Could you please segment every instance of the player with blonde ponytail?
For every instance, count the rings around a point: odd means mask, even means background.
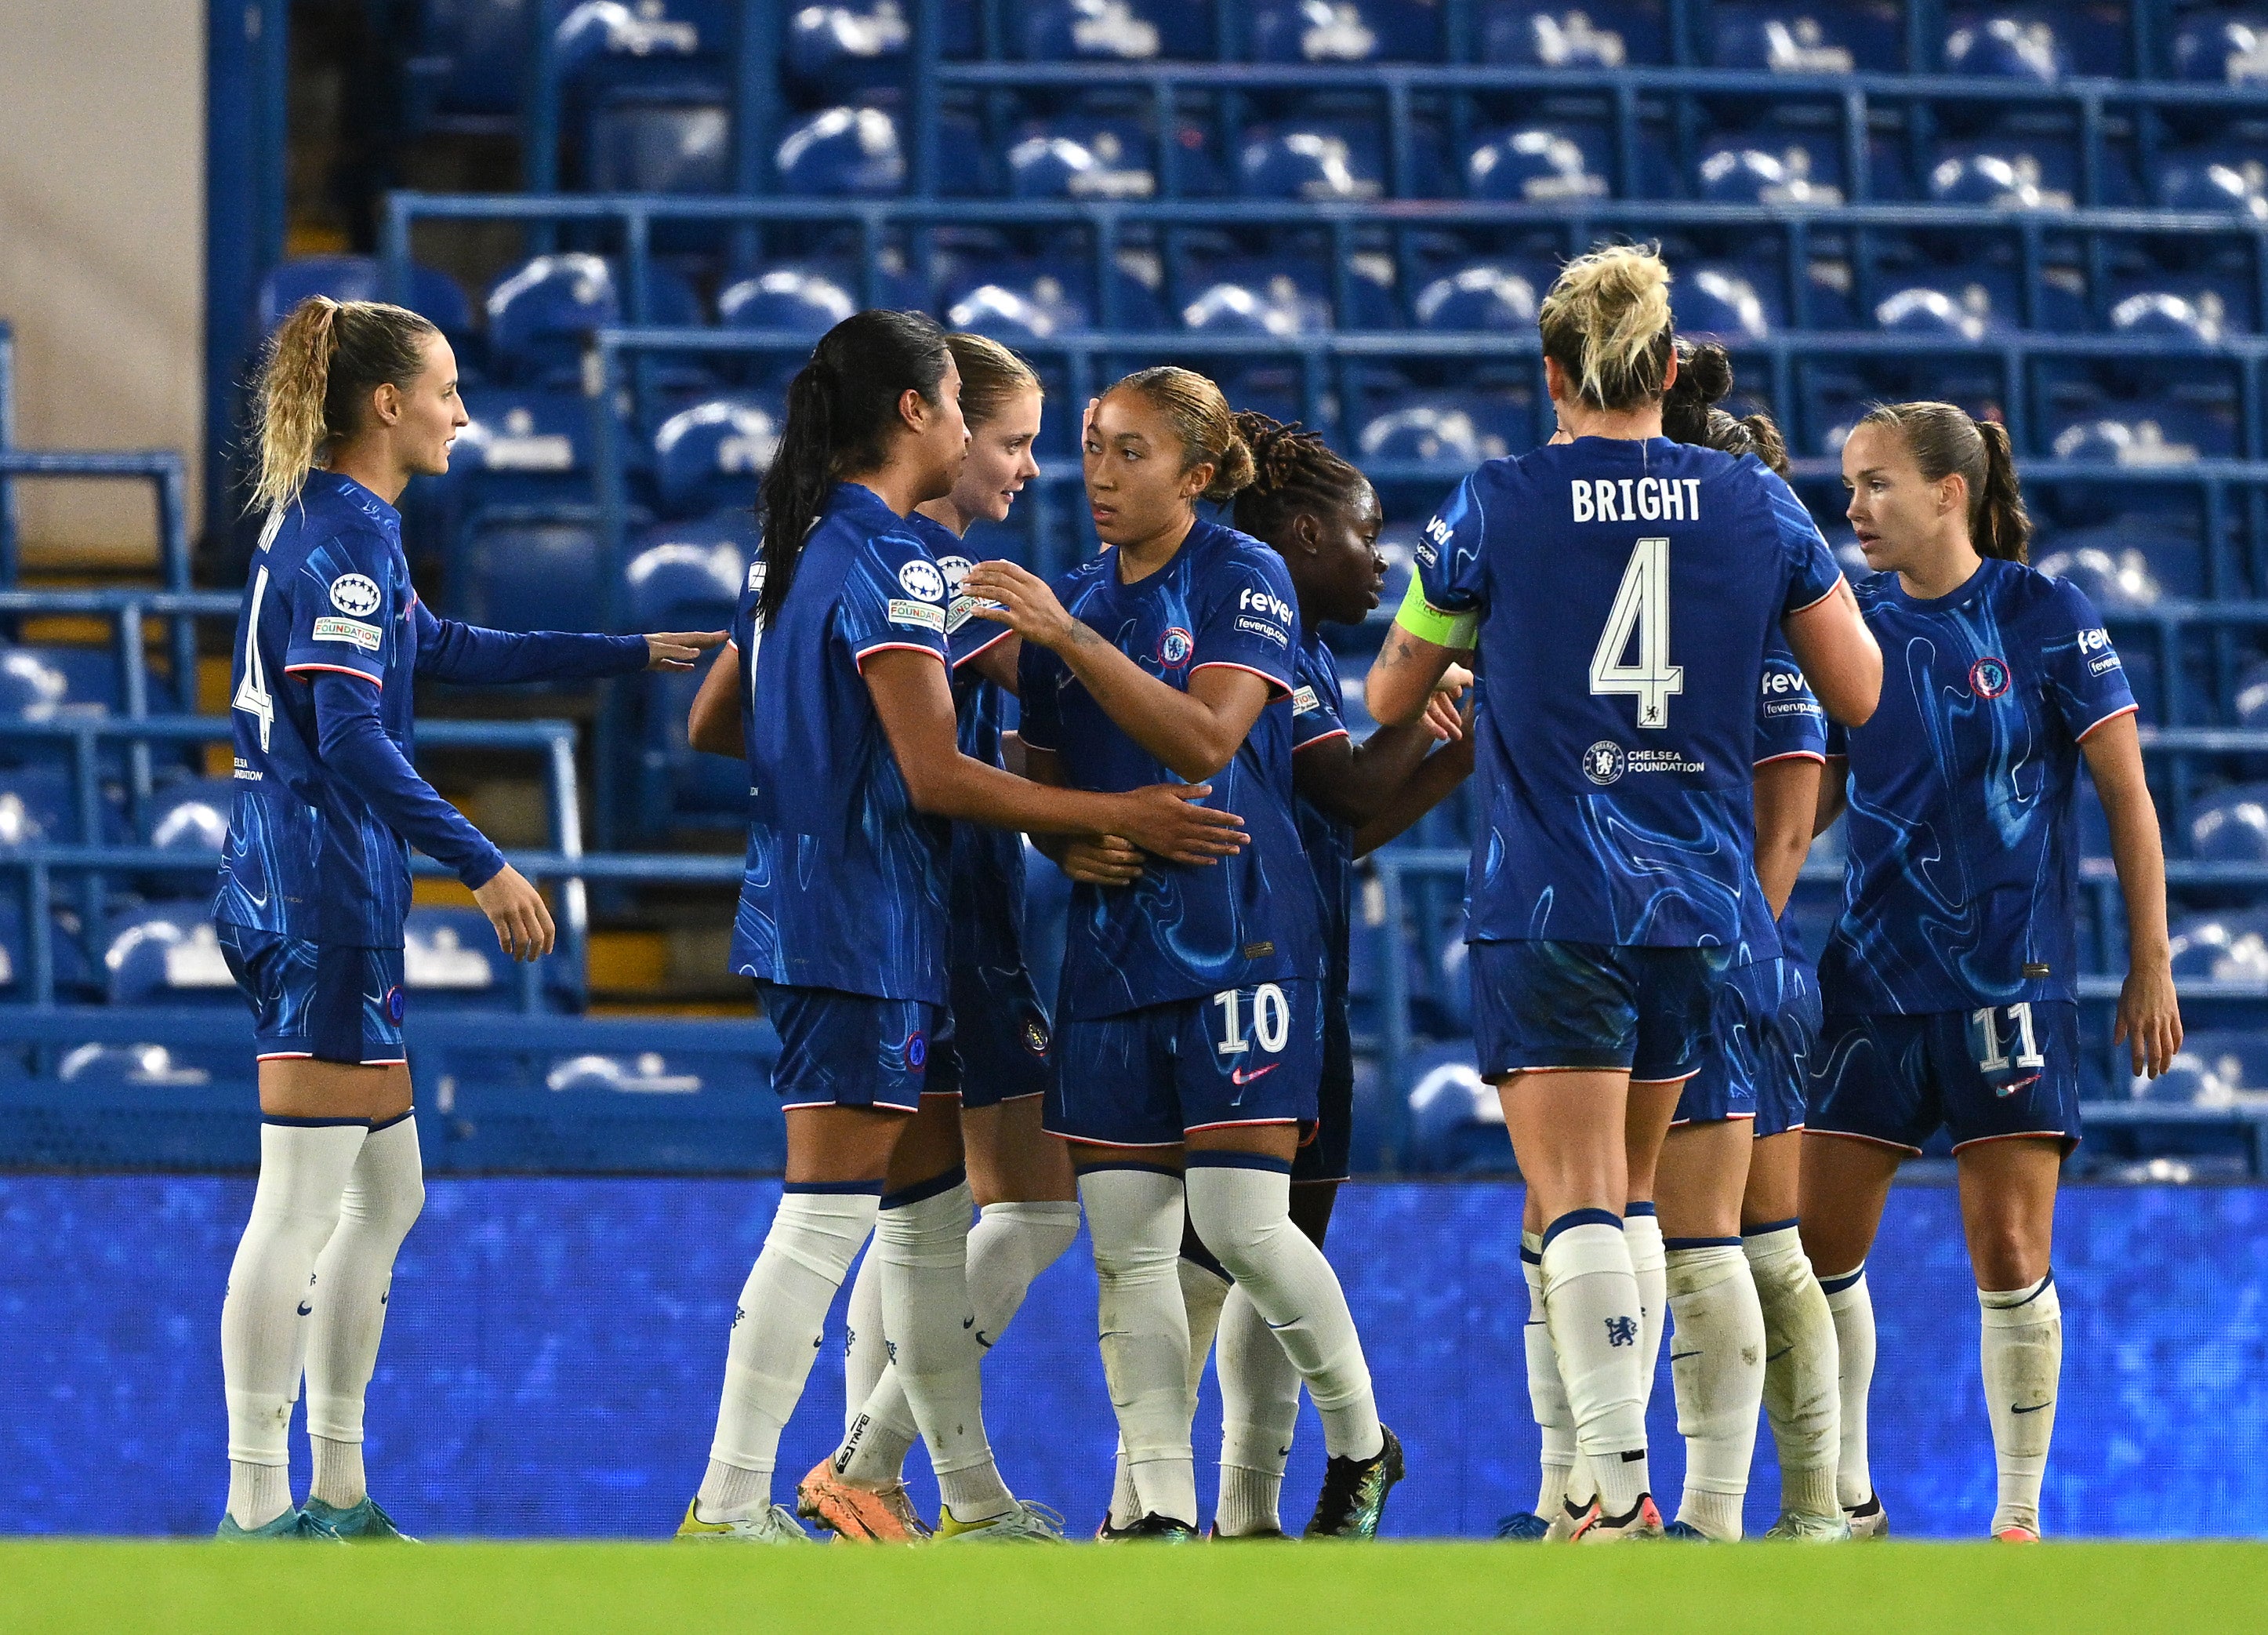
[[[443,473],[465,415],[451,347],[431,322],[399,306],[311,298],[296,307],[270,340],[261,383],[255,504],[268,512],[232,644],[235,800],[213,914],[225,956],[254,1015],[261,1126],[260,1182],[228,1280],[220,1324],[231,1470],[223,1539],[394,1538],[401,1534],[368,1494],[361,1454],[364,1394],[374,1367],[397,1250],[423,1206],[422,1171],[403,1038],[403,924],[409,902],[409,847],[449,865],[490,920],[506,954],[531,961],[551,952],[555,929],[541,893],[417,774],[409,759],[415,676],[490,684],[686,668],[724,633],[619,637],[490,631],[437,618],[413,591],[394,504],[413,476]],[[304,1362],[314,1477],[305,1508],[291,1504],[286,1439]]]

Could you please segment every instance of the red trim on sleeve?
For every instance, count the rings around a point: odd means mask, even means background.
[[[2098,719],[2075,736],[2075,742],[2081,743],[2096,730],[2122,717],[2139,712],[2139,703],[2131,703],[2125,707],[2113,711]]]
[[[348,674],[367,681],[382,691],[383,681],[353,667],[310,663],[284,666],[284,673],[295,674],[309,672],[321,672]]]
[[[950,669],[946,655],[936,648],[924,644],[890,642],[877,644],[854,652],[854,662],[863,673],[864,660],[873,654],[887,651],[912,651],[931,656]]]
[[[1823,765],[1829,757],[1822,753],[1805,750],[1798,750],[1765,757],[1754,761],[1751,766],[1762,766],[1789,760],[1808,760]]]
[[[1788,617],[1808,610],[1832,597],[1836,590],[1845,583],[1845,576],[1838,571],[1834,586],[1830,586],[1830,590],[1814,601],[1798,608],[1784,610],[1782,617]]]
[[[1351,736],[1347,730],[1342,727],[1310,738],[1294,745],[1292,749],[1295,755],[1303,749],[1336,739],[1347,739]]]
[[[1012,627],[1002,624],[996,636],[964,654],[961,658],[949,661],[948,668],[957,669],[960,666],[972,661],[1016,633]]]
[[[1216,667],[1230,668],[1256,675],[1268,682],[1274,694],[1269,701],[1272,703],[1278,696],[1291,697],[1293,689],[1274,675],[1240,663],[1216,660],[1196,666],[1190,671],[1191,676],[1203,670]]]

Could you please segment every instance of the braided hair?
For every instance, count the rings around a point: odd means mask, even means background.
[[[1233,518],[1235,527],[1265,542],[1277,543],[1285,538],[1292,519],[1302,512],[1327,513],[1351,504],[1367,484],[1366,477],[1352,465],[1330,449],[1320,434],[1302,430],[1298,422],[1285,424],[1256,411],[1240,411],[1232,417],[1235,431],[1252,451],[1255,477],[1236,497]]]

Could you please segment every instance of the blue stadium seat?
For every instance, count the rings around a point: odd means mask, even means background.
[[[2198,800],[2191,810],[2187,837],[2190,855],[2198,862],[2268,865],[2268,786],[2250,784],[2220,790]]]
[[[554,63],[563,80],[579,92],[626,85],[677,87],[715,83],[733,44],[729,0],[578,0],[563,16],[554,31]]]
[[[115,1004],[169,1005],[243,1004],[202,901],[194,904],[158,905],[114,915],[105,928],[102,945],[111,1002]]]
[[[1979,341],[1996,326],[1991,291],[1984,283],[1941,279],[1924,282],[1891,281],[1876,303],[1874,317],[1877,327],[1887,331],[1956,340]]]
[[[1305,285],[1304,270],[1282,262],[1226,263],[1214,269],[1207,277],[1189,280],[1184,288],[1191,291],[1182,311],[1183,326],[1197,332],[1286,337],[1324,331],[1332,326],[1328,303]]]
[[[1239,153],[1239,186],[1243,197],[1314,201],[1341,201],[1375,198],[1385,190],[1382,144],[1377,129],[1340,122],[1300,122],[1247,131]]]
[[[2255,221],[2268,220],[2268,166],[2257,154],[2230,147],[2210,147],[2199,150],[2166,151],[2160,156],[2154,187],[2157,203],[2169,210],[2240,216]]]
[[[1814,145],[1787,140],[1774,132],[1716,139],[1705,145],[1698,161],[1697,178],[1702,199],[1713,203],[1832,207],[1845,203],[1845,191]]]
[[[1404,1066],[1410,1125],[1411,1167],[1418,1173],[1441,1175],[1505,1173],[1513,1168],[1513,1152],[1506,1135],[1499,1095],[1480,1077],[1470,1041],[1458,1041],[1412,1055]]]
[[[2212,912],[2186,916],[2175,923],[2170,937],[2173,972],[2177,981],[2200,980],[2257,986],[2268,994],[2268,929],[2258,914]],[[2267,1083],[2254,1087],[2268,1089]]]
[[[1005,154],[1010,194],[1018,199],[1147,199],[1160,190],[1151,139],[1137,121],[1066,118],[1028,124]]]
[[[714,630],[729,619],[738,600],[757,537],[754,514],[734,512],[693,520],[659,523],[640,536],[639,546],[624,571],[626,621],[635,628],[648,630]]]
[[[1465,172],[1468,193],[1476,200],[1539,203],[1603,198],[1611,191],[1604,134],[1586,127],[1533,125],[1506,130],[1482,139],[1466,157]]]
[[[1434,463],[1469,468],[1486,459],[1503,457],[1512,452],[1512,444],[1469,394],[1455,393],[1413,394],[1362,424],[1356,442],[1364,460]]]
[[[858,4],[817,4],[787,8],[785,59],[791,76],[809,98],[831,101],[843,101],[870,92],[903,86],[910,63],[913,23],[912,10],[895,0],[863,0]],[[966,13],[974,9],[964,5],[946,9]]]
[[[2197,443],[2182,440],[2183,427],[2170,414],[2161,417],[2108,414],[2075,422],[2057,432],[2050,446],[2057,460],[2151,467],[2194,463],[2201,453]],[[2167,422],[2173,421],[2170,435]]]
[[[654,479],[664,513],[672,516],[690,516],[733,504],[753,505],[756,483],[770,463],[782,428],[778,406],[742,398],[719,398],[694,404],[665,420],[654,438]]]
[[[1039,0],[1023,10],[1023,55],[1035,62],[1084,60],[1143,61],[1158,59],[1204,60],[1214,56],[1216,39],[1211,0]]]
[[[729,191],[733,181],[731,113],[726,106],[711,103],[675,104],[638,102],[603,107],[592,117],[588,175],[591,188],[601,192],[641,192],[681,195],[709,195]]]
[[[2177,345],[2208,348],[2217,345],[2229,327],[2235,304],[2220,290],[2211,287],[2168,287],[2173,281],[2159,280],[2114,300],[2107,315],[2110,328],[2115,333],[2155,337]]]
[[[2195,14],[2177,20],[2171,54],[2176,77],[2183,80],[2236,85],[2268,83],[2268,12],[2255,12],[2250,15]]]
[[[778,144],[775,158],[783,192],[817,196],[883,196],[895,194],[903,187],[909,169],[896,121],[889,112],[875,107],[836,107],[813,114],[792,127]]]
[[[1669,61],[1668,26],[1660,0],[1491,0],[1481,18],[1482,60],[1492,63],[1585,70],[1659,64]]]
[[[600,627],[599,545],[593,527],[579,520],[521,518],[507,513],[476,516],[468,526],[460,551],[464,585],[454,595],[461,615],[472,622],[505,630],[586,630]]]
[[[474,909],[420,906],[410,909],[403,928],[404,988],[419,1008],[506,1008],[517,1003],[518,989],[512,961],[499,950],[496,934],[484,915]]]
[[[718,295],[718,314],[725,328],[790,330],[817,335],[858,311],[855,279],[825,269],[784,263],[734,283]]]
[[[272,269],[261,282],[259,296],[259,323],[263,334],[270,331],[301,301],[317,293],[338,300],[378,300],[384,296],[382,274],[375,258],[354,255],[326,255],[294,258]],[[456,342],[473,330],[472,311],[461,288],[449,275],[431,267],[412,263],[406,306],[427,318]]]
[[[945,315],[951,328],[986,335],[1012,343],[1027,338],[1045,338],[1061,330],[1087,328],[1092,315],[1067,292],[1064,279],[1050,273],[1003,267],[1000,276],[982,279],[950,296]]]
[[[1946,73],[2054,83],[2070,71],[2069,55],[2044,11],[1997,8],[1953,18],[1944,44],[1943,63]]]
[[[1418,0],[1262,0],[1249,20],[1250,55],[1255,62],[1324,64],[1379,61],[1424,61],[1440,56],[1439,6]]]
[[[211,1069],[181,1058],[167,1047],[160,1044],[113,1045],[89,1042],[65,1051],[55,1066],[57,1080],[84,1089],[129,1087],[168,1089],[202,1087],[213,1084],[216,1076]]]
[[[41,765],[0,772],[0,852],[41,845],[73,844],[81,841],[70,774],[63,766]],[[14,877],[0,876],[0,895],[12,894],[18,885]]]
[[[2222,1076],[2219,1062],[2187,1042],[2162,1073],[2154,1079],[2134,1079],[2129,1094],[2133,1101],[2174,1106],[2227,1106],[2234,1101],[2235,1086]]]
[[[513,379],[537,382],[548,374],[578,379],[583,344],[590,331],[622,322],[622,303],[613,269],[604,258],[581,252],[538,256],[505,274],[491,289],[485,300],[490,352],[498,367]]]
[[[1747,271],[1729,265],[1701,263],[1684,269],[1672,286],[1672,301],[1677,331],[1711,336],[1730,342],[1768,337],[1777,328],[1775,306]]]
[[[487,390],[467,403],[472,422],[459,432],[452,461],[453,472],[476,492],[482,504],[542,504],[587,498],[590,464],[590,404],[582,395],[562,391]]]
[[[1720,68],[1798,74],[1896,73],[1903,67],[1903,17],[1899,0],[1719,0],[1709,9],[1715,64]]]
[[[2034,561],[2035,569],[2049,577],[2069,579],[2086,594],[2097,611],[2106,615],[2146,609],[2160,601],[2162,592],[2146,557],[2139,550],[2128,549],[2117,553],[2091,546],[2073,550],[2057,550]]]
[[[1469,261],[1426,282],[1416,296],[1413,315],[1419,328],[1454,331],[1526,331],[1535,325],[1541,297],[1550,285],[1550,278],[1540,269],[1498,259]]]
[[[611,1054],[591,1053],[554,1059],[544,1074],[544,1087],[554,1092],[590,1091],[636,1094],[685,1094],[754,1091],[763,1080],[755,1064],[712,1055],[666,1058],[657,1051]]]
[[[1939,203],[1983,206],[2005,210],[2066,210],[2074,203],[2066,157],[2043,144],[2026,146],[2005,141],[1947,145],[1927,177],[1930,199]]]
[[[233,806],[235,784],[228,778],[195,778],[167,785],[154,792],[147,815],[147,843],[156,850],[217,861],[225,849]],[[151,895],[162,897],[210,899],[213,887],[210,874],[170,873],[152,875],[147,883]]]
[[[47,650],[17,646],[0,647],[0,717],[15,717],[39,721],[52,720],[67,707],[71,689],[71,676],[50,659]]]

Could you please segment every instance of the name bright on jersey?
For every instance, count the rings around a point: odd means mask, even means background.
[[[1685,521],[1700,519],[1700,479],[1643,476],[1635,478],[1573,479],[1570,485],[1572,519],[1577,522]]]

